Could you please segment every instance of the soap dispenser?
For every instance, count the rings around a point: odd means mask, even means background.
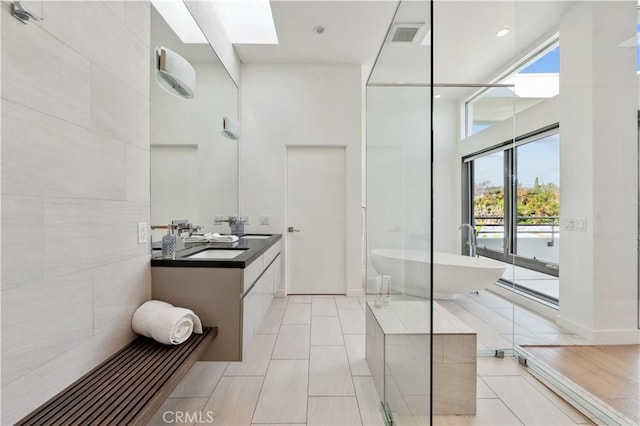
[[[176,235],[173,232],[173,228],[174,226],[170,224],[167,228],[167,233],[162,238],[162,255],[163,259],[170,259],[175,260],[176,255],[177,239]]]

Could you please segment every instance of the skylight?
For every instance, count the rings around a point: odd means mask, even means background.
[[[278,44],[278,40],[269,0],[213,0],[212,3],[232,44]]]
[[[477,133],[499,122],[512,118],[516,114],[549,98],[556,96],[559,92],[560,52],[559,41],[549,44],[513,68],[510,74],[498,80],[497,83],[510,86],[486,88],[465,103],[467,136]]]
[[[209,42],[204,35],[188,10],[182,0],[150,0],[155,8],[183,43],[188,44],[206,44]]]

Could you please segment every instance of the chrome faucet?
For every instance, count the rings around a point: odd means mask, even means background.
[[[460,225],[459,230],[466,228],[468,229],[468,236],[466,244],[469,246],[469,255],[472,257],[477,257],[477,243],[475,230],[473,226],[467,223]]]

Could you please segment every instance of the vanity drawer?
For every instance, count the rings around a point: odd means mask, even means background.
[[[264,260],[264,267],[266,268],[273,260],[281,250],[280,245],[280,241],[277,241],[276,243],[265,252],[263,256]]]
[[[243,294],[247,292],[247,291],[251,286],[257,279],[264,269],[264,254],[254,261],[243,270]]]

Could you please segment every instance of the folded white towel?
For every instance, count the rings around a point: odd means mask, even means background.
[[[238,241],[239,237],[235,235],[222,235],[218,233],[206,233],[206,234],[199,236],[196,235],[183,237],[185,242],[223,242],[230,243]]]
[[[210,239],[214,242],[234,242],[239,240],[239,237],[235,235],[223,235],[216,233],[215,233],[211,235]]]
[[[133,330],[137,333],[153,339],[161,343],[169,345],[175,345],[180,344],[187,340],[193,332],[200,334],[202,333],[202,325],[198,316],[194,314],[192,310],[183,308],[175,307],[168,303],[155,300],[151,300],[146,302],[137,309],[133,315],[132,324]]]

